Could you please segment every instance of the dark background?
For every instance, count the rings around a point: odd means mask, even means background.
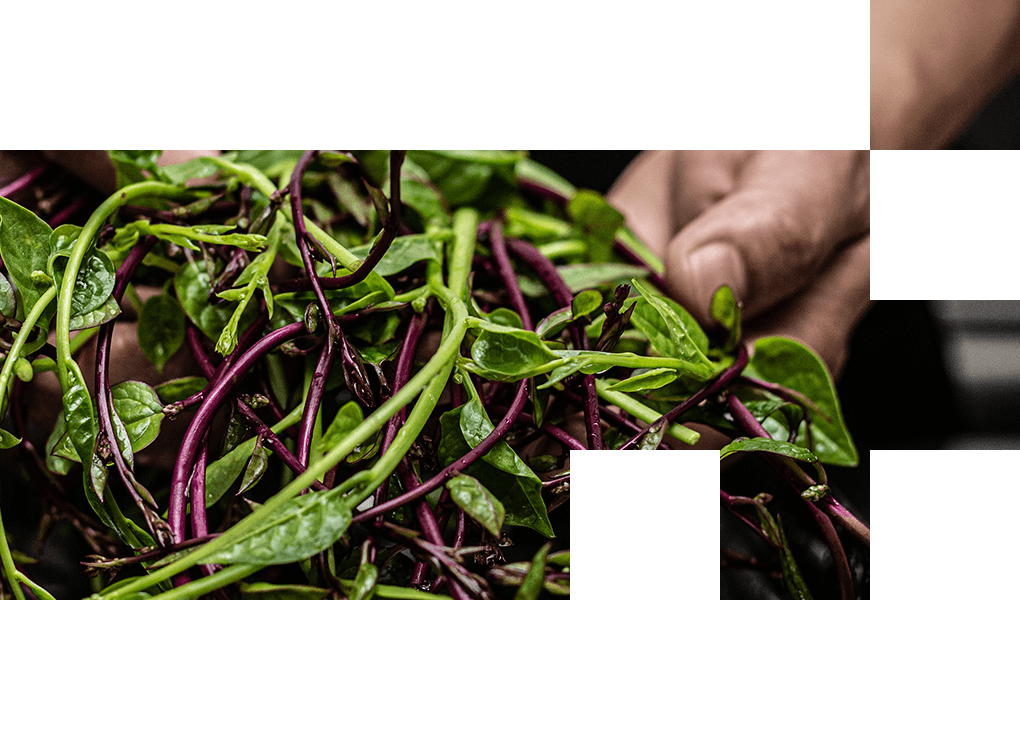
[[[973,122],[949,148],[956,150],[990,149],[1009,150],[1020,148],[1020,76],[1017,77],[1005,87],[986,105]]]

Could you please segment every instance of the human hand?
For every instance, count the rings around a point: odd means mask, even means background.
[[[625,214],[630,227],[664,260],[667,290],[705,326],[713,325],[709,310],[713,293],[726,284],[743,305],[745,339],[751,342],[764,336],[781,335],[801,341],[816,351],[836,376],[846,360],[849,338],[870,303],[870,153],[866,151],[677,151],[643,153],[623,174],[609,194],[609,201]]]
[[[995,93],[1020,71],[1020,3],[1016,0],[939,0],[930,3],[913,0],[874,0],[871,9],[871,147],[875,149],[942,148],[958,135]]]

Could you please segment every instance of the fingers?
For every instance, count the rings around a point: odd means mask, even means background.
[[[625,215],[627,224],[650,249],[661,257],[668,241],[675,233],[673,221],[674,208],[672,200],[672,186],[677,152],[665,151],[647,151],[638,156],[615,183],[607,196],[607,200]]]
[[[665,256],[668,291],[704,322],[710,324],[709,306],[713,293],[725,283],[744,301],[745,335],[749,341],[774,334],[796,338],[817,352],[835,376],[843,369],[851,333],[870,304],[870,164],[868,152],[793,152],[689,151],[647,153],[635,160],[611,191],[608,199],[625,214],[630,225],[654,251]]]
[[[767,336],[783,336],[797,340],[814,350],[826,364],[834,378],[838,378],[847,358],[849,342],[853,332],[870,305],[870,235],[866,235],[835,254],[828,266],[815,276],[801,294],[757,319],[745,330],[746,338],[751,341]]]
[[[865,232],[869,225],[869,152],[803,152],[761,152],[748,159],[733,177],[733,191],[719,200],[713,195],[725,188],[725,170],[714,173],[715,183],[702,188],[689,188],[689,204],[680,208],[679,215],[696,215],[698,205],[711,204],[667,243],[665,252],[666,278],[668,290],[704,322],[711,321],[709,310],[712,295],[721,285],[729,285],[744,304],[746,318],[753,318],[804,289],[825,266],[841,242]]]

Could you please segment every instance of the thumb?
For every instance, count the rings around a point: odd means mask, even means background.
[[[728,285],[743,304],[745,317],[752,318],[802,290],[826,264],[840,243],[867,230],[869,224],[868,171],[867,152],[761,152],[747,163],[730,193],[693,220],[668,242],[665,254],[665,277],[668,290],[706,324],[711,322],[710,309],[711,298],[721,285]]]

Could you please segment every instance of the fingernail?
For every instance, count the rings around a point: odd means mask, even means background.
[[[723,285],[729,286],[737,302],[744,302],[747,289],[746,269],[739,253],[732,244],[724,242],[707,244],[693,252],[689,258],[689,271],[691,275],[694,289],[698,290],[698,298],[702,307],[702,312],[709,320],[712,296]]]

